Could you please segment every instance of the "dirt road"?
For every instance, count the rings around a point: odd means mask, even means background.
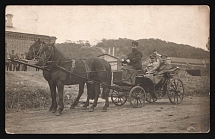
[[[79,106],[72,110],[65,108],[61,116],[56,116],[52,113],[47,110],[35,111],[27,111],[10,113],[6,114],[6,128],[7,132],[14,133],[176,133],[199,132],[205,132],[209,131],[209,97],[194,97],[193,99],[185,98],[182,104],[177,106],[173,105],[166,99],[159,100],[153,104],[146,103],[145,107],[139,108],[132,108],[128,102],[122,106],[114,106],[114,104],[111,104],[107,112],[102,112],[102,103],[99,103],[99,105],[94,112],[89,112],[86,110],[84,110]]]
[[[60,116],[56,116],[47,109],[38,111],[28,110],[23,111],[6,113],[5,116],[5,128],[7,133],[12,133],[16,134],[25,133],[37,133],[41,134],[46,133],[67,133],[71,134],[84,133],[94,133],[98,134],[107,133],[191,133],[193,132],[204,133],[209,131],[210,113],[210,97],[185,97],[183,101],[180,105],[174,105],[170,103],[168,99],[160,99],[156,102],[152,104],[147,102],[144,107],[140,108],[133,108],[128,101],[122,106],[115,106],[112,102],[107,112],[102,112],[102,108],[103,104],[102,102],[99,103],[94,112],[88,112],[88,110],[82,110],[81,103],[74,109],[70,110],[67,104],[64,110]]]

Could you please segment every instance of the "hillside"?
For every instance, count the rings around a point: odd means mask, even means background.
[[[111,55],[112,53],[112,48],[115,47],[115,56],[119,57],[122,55],[128,54],[131,50],[131,49],[130,45],[133,40],[124,38],[120,38],[116,40],[115,39],[111,39],[105,40],[107,39],[102,39],[100,42],[95,45],[91,47],[90,44],[86,44],[82,43],[83,44],[70,43],[66,43],[56,44],[56,47],[61,51],[69,58],[83,59],[85,58],[94,57],[99,55],[103,53],[107,53],[109,48],[111,48]],[[165,54],[171,57],[179,57],[195,59],[210,59],[210,52],[206,51],[202,49],[193,47],[189,45],[179,44],[177,44],[173,42],[168,42],[158,39],[142,39],[138,40],[135,40],[139,42],[139,50],[142,51],[143,55],[143,59],[146,59],[155,49],[158,53],[163,54]]]
[[[85,46],[81,44],[71,43],[59,43],[61,44],[56,44],[57,49],[58,49],[64,54],[65,54],[66,57],[70,59],[84,59],[92,57],[95,57],[103,53],[102,49],[95,46],[96,47]]]

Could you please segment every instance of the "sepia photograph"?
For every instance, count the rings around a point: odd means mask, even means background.
[[[6,5],[5,10],[5,134],[131,134],[196,133],[210,133],[210,31],[210,7],[206,5]]]

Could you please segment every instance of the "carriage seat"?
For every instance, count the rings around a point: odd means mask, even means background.
[[[137,75],[136,76],[138,77],[142,77],[146,74],[144,70],[137,70]]]
[[[168,72],[174,74],[174,72],[175,72],[180,68],[178,67],[173,67],[167,70],[161,71],[160,70],[159,75],[160,75]],[[142,76],[146,75],[153,74],[153,76],[158,75],[153,73],[155,72],[146,72],[143,70],[138,71],[138,74],[136,75],[144,77]]]

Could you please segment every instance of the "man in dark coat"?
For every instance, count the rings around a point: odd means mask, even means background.
[[[132,52],[127,55],[127,59],[122,61],[126,61],[128,65],[133,67],[133,68],[137,70],[141,70],[142,68],[142,61],[141,63],[142,56],[142,52],[141,52],[137,49],[138,45],[138,42],[134,41],[133,41],[131,45],[132,47]]]
[[[128,54],[126,58],[124,59],[122,59],[122,63],[127,63],[127,66],[122,67],[123,72],[122,77],[123,82],[127,84],[134,85],[135,83],[136,76],[137,72],[137,70],[141,70],[142,68],[142,61],[141,63],[142,54],[138,49],[137,51],[138,43],[138,42],[133,41],[131,47],[132,45],[132,52]]]
[[[10,70],[15,71],[16,69],[16,63],[13,61],[11,61],[11,66],[12,69]],[[10,55],[10,59],[12,60],[16,59],[16,55],[14,54],[14,50],[12,50],[12,54]]]

